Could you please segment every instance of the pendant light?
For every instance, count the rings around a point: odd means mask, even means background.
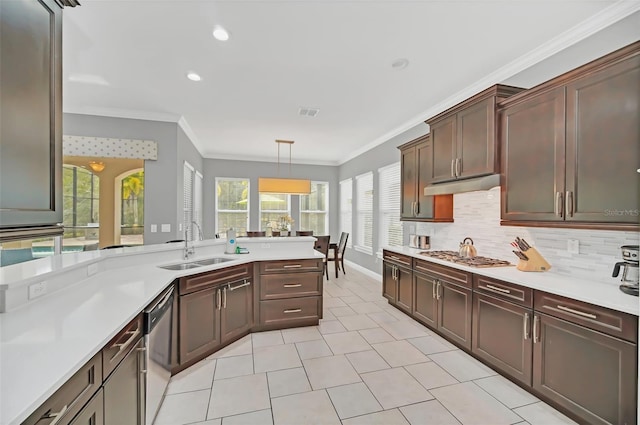
[[[258,187],[259,193],[297,194],[307,194],[311,193],[311,184],[310,180],[306,179],[280,178],[280,146],[283,144],[289,144],[289,177],[291,174],[291,147],[295,141],[279,140],[274,141],[278,144],[278,166],[277,170],[278,178],[268,178],[260,177],[258,181]]]

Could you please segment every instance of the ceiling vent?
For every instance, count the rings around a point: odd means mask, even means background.
[[[319,113],[319,109],[315,108],[301,107],[299,109],[299,116],[315,117]]]

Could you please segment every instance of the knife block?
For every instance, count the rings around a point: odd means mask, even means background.
[[[516,267],[519,271],[536,272],[540,272],[547,271],[552,267],[546,260],[535,248],[532,247],[525,251],[521,251],[530,259],[526,260],[520,260]]]

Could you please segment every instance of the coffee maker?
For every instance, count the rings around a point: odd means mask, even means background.
[[[622,275],[621,279],[622,283],[619,288],[625,293],[637,296],[639,295],[639,256],[638,258],[639,249],[639,245],[626,245],[621,247],[623,260],[625,261],[615,263],[612,277],[617,277],[622,267]]]

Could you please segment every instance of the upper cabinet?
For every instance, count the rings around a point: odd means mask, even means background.
[[[16,0],[12,1],[0,1],[0,92],[0,191],[0,239],[7,236],[7,228],[41,228],[40,234],[48,232],[62,232],[55,225],[62,222],[61,170],[62,166],[62,57],[62,8],[55,0]]]
[[[430,127],[433,156],[431,170],[430,183],[438,183],[492,174],[499,173],[499,155],[496,126],[497,119],[496,108],[498,102],[523,90],[522,88],[500,85],[496,85],[427,120]]]
[[[639,182],[637,171],[640,167],[640,41],[500,103],[500,134],[502,145],[502,224],[556,227],[579,227],[638,230]]]
[[[453,221],[453,195],[424,196],[424,189],[430,182],[433,151],[429,133],[428,134],[399,147],[401,154],[401,220],[422,221],[434,221],[449,222]]]

